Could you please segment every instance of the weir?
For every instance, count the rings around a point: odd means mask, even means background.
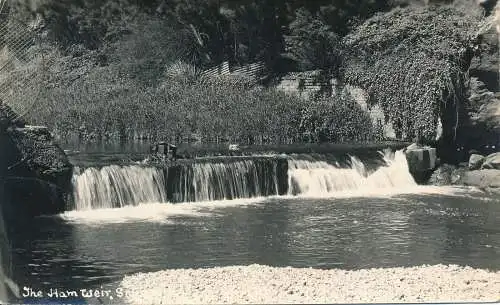
[[[379,153],[384,165],[375,168],[371,168],[357,157],[353,156],[349,156],[350,160],[348,167],[340,167],[336,164],[333,165],[324,161],[294,160],[289,160],[288,181],[288,195],[294,195],[317,196],[325,196],[333,194],[337,192],[391,188],[412,186],[417,185],[409,171],[407,162],[404,153],[400,151],[393,152],[389,151]]]
[[[73,179],[74,203],[71,209],[80,210],[115,208],[146,203],[170,202],[171,203],[227,200],[281,195],[324,196],[337,192],[378,188],[390,188],[416,185],[408,169],[406,158],[403,152],[386,150],[364,160],[359,157],[346,155],[338,156],[312,155],[308,154],[296,155],[257,156],[241,158],[230,157],[201,159],[164,166],[156,166],[135,164],[129,165],[110,165],[99,167],[75,168]]]
[[[287,188],[287,162],[285,158],[265,157],[255,157],[253,158],[215,158],[208,160],[199,160],[199,162],[188,162],[166,166],[153,167],[142,165],[110,165],[99,168],[91,167],[84,169],[76,168],[73,177],[74,203],[74,210],[84,210],[100,208],[112,208],[141,203],[162,202],[169,202],[173,203],[224,200],[280,195],[285,195]]]

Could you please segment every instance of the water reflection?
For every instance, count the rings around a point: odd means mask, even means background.
[[[54,218],[39,218],[34,225],[17,231],[12,239],[13,251],[14,278],[21,288],[25,286],[44,290],[56,287],[64,287],[70,289],[79,289],[88,285],[89,279],[95,278],[101,280],[105,278],[109,269],[101,262],[89,258],[86,252],[79,252],[75,245],[76,240],[72,236],[74,227]]]
[[[459,264],[498,270],[500,266],[500,228],[497,224],[500,217],[500,202],[484,202],[454,197],[413,195],[394,198],[291,199],[273,198],[257,205],[229,207],[209,210],[196,216],[183,215],[173,216],[165,223],[141,221],[92,225],[81,223],[68,224],[54,218],[40,218],[36,224],[37,230],[28,230],[18,237],[16,265],[21,272],[21,282],[40,285],[56,284],[62,287],[73,287],[95,285],[119,280],[124,274],[153,271],[169,268],[259,264],[278,266],[355,269],[362,268],[404,266],[428,264]]]

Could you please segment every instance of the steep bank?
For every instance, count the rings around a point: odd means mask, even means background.
[[[71,185],[72,166],[62,149],[54,142],[50,133],[47,128],[14,123],[9,117],[12,117],[11,111],[5,104],[0,109],[0,117],[4,118],[0,135],[0,174],[5,191],[2,203],[6,218],[10,220],[17,219],[19,215],[33,216],[43,214],[51,214],[63,211],[67,201]]]
[[[500,126],[498,96],[498,34],[495,22],[499,20],[494,12],[498,12],[498,5],[491,15],[484,18],[479,7],[465,8],[455,5],[430,5],[428,6],[396,9],[388,13],[378,15],[368,20],[345,37],[344,42],[350,49],[346,57],[345,78],[346,82],[363,88],[369,97],[368,102],[370,107],[379,107],[383,110],[385,122],[393,126],[397,137],[409,140],[418,138],[437,147],[437,152],[442,162],[454,164],[467,160],[467,153],[471,148],[486,153],[495,152],[499,142]]]
[[[491,5],[496,4],[490,12],[483,27],[479,30],[480,34],[479,46],[481,51],[478,55],[474,57],[469,68],[469,72],[471,77],[467,94],[468,114],[468,120],[463,125],[463,137],[461,145],[465,147],[464,152],[472,148],[483,154],[489,154],[500,150],[500,60],[499,56],[500,32],[500,4],[496,1],[484,1]]]
[[[121,284],[125,298],[130,304],[173,304],[280,303],[398,303],[413,302],[417,303],[434,302],[499,301],[500,273],[466,267],[438,265],[403,268],[374,269],[353,271],[339,270],[326,270],[294,268],[279,268],[257,265],[200,269],[176,269],[144,274],[138,274],[125,277]]]

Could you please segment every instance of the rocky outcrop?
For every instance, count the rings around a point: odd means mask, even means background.
[[[498,7],[497,1],[481,1],[490,7],[484,9],[487,15],[493,15],[487,20],[490,20],[489,25],[482,28],[479,39],[479,46],[481,53],[472,60],[469,72],[472,77],[476,77],[485,83],[489,91],[496,92],[500,91],[499,76],[499,70],[500,60],[498,55],[499,49],[499,37],[498,28],[500,11]]]
[[[461,133],[461,141],[467,147],[466,150],[470,149],[474,149],[485,155],[498,151],[500,144],[500,93],[494,93],[488,90],[483,82],[476,78],[471,78],[470,83],[468,102],[468,119],[462,124]]]
[[[444,164],[434,171],[429,180],[429,184],[438,186],[449,185],[458,185],[473,186],[495,195],[500,195],[500,153],[494,153],[485,157],[478,154],[472,154],[469,160],[468,167]]]
[[[482,169],[495,169],[500,170],[500,152],[486,156],[482,165]]]
[[[470,186],[474,186],[479,188],[485,191],[496,195],[500,195],[500,170],[490,169],[485,169],[481,170],[468,171],[464,172],[457,182],[459,184]]]
[[[63,150],[57,146],[47,128],[43,127],[29,126],[21,126],[8,119],[9,113],[0,110],[0,118],[3,118],[3,127],[0,131],[0,173],[5,191],[3,202],[8,202],[2,206],[5,213],[5,217],[11,220],[21,215],[32,216],[57,213],[63,211],[68,200],[71,188],[72,166]],[[9,109],[4,104],[2,109]]]
[[[470,79],[467,97],[468,121],[462,123],[462,128],[461,132],[463,145],[476,149],[485,155],[498,151],[500,146],[500,60],[499,56],[500,6],[498,1],[481,1],[481,5],[485,7],[486,14],[491,16],[485,19],[484,25],[480,30],[478,50],[480,50],[479,54],[473,58],[469,69]]]

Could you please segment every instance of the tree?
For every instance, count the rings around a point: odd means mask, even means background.
[[[332,31],[331,27],[327,25],[318,17],[313,15],[307,10],[303,8],[297,11],[295,19],[290,25],[290,35],[285,36],[285,40],[287,44],[287,51],[292,57],[298,61],[304,70],[321,69],[331,72],[337,71],[341,63],[341,54],[340,39],[338,35]]]

